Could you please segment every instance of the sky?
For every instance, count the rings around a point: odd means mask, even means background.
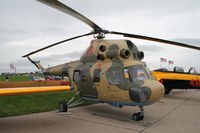
[[[199,26],[200,22],[200,0],[170,0],[166,1],[156,0],[103,0],[99,1],[95,0],[59,0],[84,15],[104,29],[114,31],[143,35],[176,41],[200,47],[200,30]],[[12,63],[16,68],[17,72],[32,72],[37,71],[36,67],[25,58],[22,58],[23,55],[48,45],[56,42],[92,31],[90,27],[84,23],[70,16],[34,0],[0,0],[0,73],[5,72],[15,72],[8,66]],[[113,35],[106,35],[106,39],[129,39],[138,46],[139,50],[142,50],[145,54],[145,58],[143,59],[151,70],[163,67],[171,69],[175,66],[183,67],[187,72],[190,67],[194,67],[200,72],[200,51],[166,44],[129,38],[125,38],[121,36]],[[32,59],[39,60],[44,67],[49,67],[75,60],[79,59],[81,55],[88,46],[93,37],[93,36],[86,37],[70,41],[31,56]],[[166,63],[160,63],[160,59],[161,57],[174,62],[174,65],[169,65]]]

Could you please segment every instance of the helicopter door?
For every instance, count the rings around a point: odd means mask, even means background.
[[[125,89],[126,87],[126,83],[124,79],[123,70],[122,68],[118,67],[111,67],[113,68],[109,68],[107,71],[106,76],[107,74],[107,79],[109,84],[106,88],[106,90],[105,90],[107,94],[106,97],[109,100],[117,100],[121,99],[121,96],[123,91],[120,91],[120,89]]]
[[[101,75],[101,70],[102,69],[98,68],[94,70],[93,75],[94,87],[96,88],[100,88],[101,87],[100,83]]]
[[[116,68],[118,67],[114,68],[110,68],[107,72],[107,75],[108,81],[111,86],[113,85],[116,86],[120,86],[124,85],[124,81],[125,83],[123,75],[123,70],[120,68]]]
[[[84,97],[90,97],[95,98],[97,97],[97,93],[96,88],[93,87],[94,83],[91,76],[89,76],[88,70],[78,70],[74,71],[74,78],[73,78],[75,83],[76,83],[78,88],[80,92],[80,95]]]

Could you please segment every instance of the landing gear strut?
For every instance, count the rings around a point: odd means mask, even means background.
[[[133,113],[132,118],[133,120],[138,121],[143,120],[144,116],[144,111],[143,106],[139,106],[140,110],[141,111],[137,113]]]
[[[78,92],[67,102],[63,101],[59,102],[59,107],[58,105],[59,111],[60,112],[67,112],[68,110],[68,108],[72,107],[77,106],[83,103],[82,99],[78,99],[77,101],[77,97],[78,97],[80,92]]]

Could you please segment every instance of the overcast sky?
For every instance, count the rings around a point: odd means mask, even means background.
[[[200,0],[169,0],[165,1],[157,0],[89,0],[63,0],[61,1],[79,12],[93,21],[101,27],[108,30],[144,35],[177,41],[200,47],[200,30],[199,26],[200,22]],[[15,72],[9,68],[10,62],[14,64],[18,72],[29,72],[38,70],[25,58],[20,57],[30,52],[55,42],[92,31],[90,27],[78,20],[59,11],[42,4],[34,0],[0,0],[0,7],[0,72]],[[188,71],[189,67],[195,67],[199,72],[200,68],[200,51],[159,43],[152,42],[135,39],[125,38],[120,36],[106,35],[106,39],[129,39],[137,45],[140,50],[144,51],[145,55],[144,61],[147,62],[148,67],[152,70],[160,67],[168,67],[167,63],[160,64],[160,58],[162,57],[175,62],[174,65],[170,65],[170,68],[177,66],[183,67]],[[40,60],[45,67],[52,66],[68,62],[79,58],[83,52],[88,46],[93,37],[87,37],[71,41],[31,56],[35,60]]]

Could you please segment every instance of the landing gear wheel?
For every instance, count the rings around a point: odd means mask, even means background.
[[[132,120],[139,121],[144,119],[144,115],[140,112],[136,113],[135,112],[132,116]]]
[[[169,94],[172,90],[173,89],[165,88],[165,94]]]
[[[66,102],[65,101],[61,101],[60,103],[59,101],[59,112],[67,112],[68,110],[68,106]]]

